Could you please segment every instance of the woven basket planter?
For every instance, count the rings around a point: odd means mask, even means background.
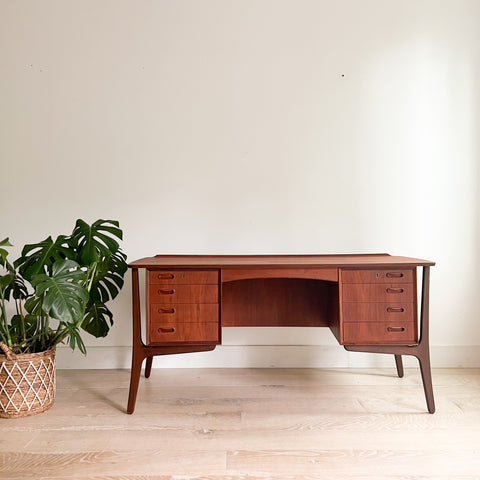
[[[18,418],[43,412],[52,406],[55,394],[55,348],[40,353],[14,355],[5,344],[0,343],[0,348],[6,353],[0,356],[0,418]]]

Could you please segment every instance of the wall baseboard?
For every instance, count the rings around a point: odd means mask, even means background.
[[[320,368],[348,368],[395,367],[393,357],[389,355],[348,352],[338,346],[306,345],[223,345],[210,352],[193,353],[159,357],[154,358],[153,368]],[[108,346],[88,347],[88,352],[86,357],[77,351],[73,352],[67,347],[57,347],[57,365],[59,369],[115,369],[130,368],[131,356],[131,347]],[[480,368],[480,346],[468,346],[431,346],[431,360],[433,368]],[[404,357],[405,367],[415,367],[419,364],[413,356]]]

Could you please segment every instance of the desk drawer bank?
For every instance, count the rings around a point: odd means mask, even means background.
[[[394,354],[398,376],[403,377],[402,355],[414,355],[419,361],[428,411],[433,414],[435,410],[429,355],[429,284],[431,261],[381,254],[367,255],[299,255],[235,256],[159,255],[131,262],[133,299],[133,347],[131,377],[127,413],[133,414],[143,362],[146,358],[145,377],[150,377],[153,356],[214,350],[221,342],[221,327],[251,326],[329,327],[340,344],[348,351]],[[145,270],[146,292],[146,321],[145,344],[142,338],[139,270]],[[422,284],[420,302],[418,306],[417,277],[418,273]]]

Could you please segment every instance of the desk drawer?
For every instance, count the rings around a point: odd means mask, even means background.
[[[150,325],[150,334],[149,343],[161,343],[184,342],[219,342],[219,328],[217,322],[204,322],[188,323],[172,321],[171,322],[163,321],[152,321]]]
[[[218,271],[175,271],[151,270],[149,273],[149,284],[156,284],[168,285],[173,284],[197,284],[201,285],[208,284],[217,285],[219,278]]]
[[[213,303],[209,304],[150,304],[150,316],[151,322],[172,322],[195,323],[205,323],[218,322],[219,312],[218,304]]]
[[[344,323],[343,327],[344,345],[366,345],[383,344],[381,345],[395,344],[408,345],[417,343],[417,334],[414,322],[391,321],[393,322],[368,322]]]
[[[397,284],[402,283],[413,283],[414,277],[414,270],[410,269],[396,270],[398,269],[392,269],[388,270],[342,270],[341,277],[343,283],[382,284],[388,283],[389,284],[393,283]]]
[[[344,322],[369,322],[414,321],[414,303],[399,303],[395,302],[385,303],[366,303],[344,302],[342,308],[342,317]]]
[[[346,284],[342,286],[342,298],[343,302],[399,302],[414,303],[414,288],[413,284]]]
[[[149,295],[151,303],[171,304],[180,303],[218,303],[218,285],[165,285],[149,285]]]

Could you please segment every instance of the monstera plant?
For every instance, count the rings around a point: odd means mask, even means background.
[[[11,246],[8,237],[0,242],[0,342],[14,354],[36,353],[51,349],[61,342],[68,343],[72,349],[78,348],[85,355],[86,349],[81,334],[82,329],[96,337],[105,337],[113,323],[113,316],[106,303],[117,296],[124,283],[124,275],[127,269],[126,256],[121,249],[118,241],[122,239],[122,232],[117,221],[99,220],[90,225],[82,220],[77,220],[74,230],[70,236],[60,235],[54,241],[51,236],[39,243],[25,245],[19,258],[12,263],[8,259],[7,247]]]

